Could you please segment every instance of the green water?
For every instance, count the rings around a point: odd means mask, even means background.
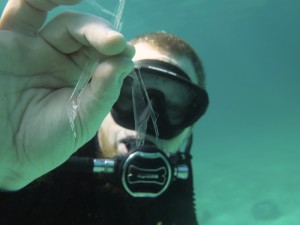
[[[229,0],[141,1],[129,1],[126,6],[123,31],[128,38],[147,31],[164,30],[178,34],[194,46],[203,61],[207,75],[207,87],[211,101],[208,112],[197,125],[195,131],[195,142],[192,150],[194,157],[194,174],[198,220],[203,225],[300,225],[300,118],[300,4],[300,0]]]
[[[128,38],[147,31],[164,30],[178,34],[194,46],[203,61],[207,75],[207,87],[211,101],[208,112],[196,126],[193,150],[194,173],[198,221],[203,225],[298,225],[300,221],[300,118],[300,4],[300,0],[230,0],[140,1],[128,1],[126,7],[123,31]]]
[[[300,121],[299,117],[300,113],[300,0],[211,0],[157,1],[127,0],[123,19],[124,23],[122,31],[128,39],[144,32],[163,30],[177,34],[189,42],[197,50],[203,61],[207,75],[207,87],[211,101],[208,112],[196,126],[194,135],[193,158],[197,213],[201,225],[300,225],[300,219]],[[84,10],[89,10],[88,5]]]

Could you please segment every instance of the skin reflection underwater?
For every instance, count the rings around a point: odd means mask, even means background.
[[[88,88],[105,89],[96,98],[101,102],[83,103],[79,112],[88,114],[87,120],[99,126],[90,125],[75,131],[84,144],[70,156],[59,156],[62,162],[69,159],[60,166],[54,166],[50,172],[44,169],[45,176],[38,175],[34,181],[17,191],[0,193],[0,224],[37,224],[41,225],[64,224],[100,224],[115,225],[119,224],[184,225],[197,225],[194,198],[193,178],[191,162],[192,127],[205,112],[208,105],[208,97],[205,89],[204,74],[200,59],[190,45],[177,36],[164,32],[154,32],[135,37],[129,44],[124,44],[118,34],[100,46],[108,46],[110,41],[123,43],[122,51],[118,50],[118,55],[103,53],[103,51],[117,51],[104,49],[98,58],[106,58],[96,69]],[[149,112],[147,101],[139,114],[134,116],[132,90],[133,76],[140,76],[143,83],[156,116],[156,122],[159,134],[158,138],[150,118],[146,123],[144,112]],[[132,45],[137,50],[133,58],[135,72],[126,77],[116,78],[118,85],[109,78],[115,74],[133,70],[123,61],[133,56]],[[140,134],[134,129],[137,121],[148,125],[144,145],[136,146]],[[56,134],[66,138],[73,138],[70,126],[68,131],[62,129]],[[40,34],[53,44],[55,38],[46,30]],[[79,64],[84,65],[79,52],[73,55]],[[83,138],[81,131],[96,129],[95,131]],[[56,143],[63,143],[63,138],[58,142],[52,140],[50,135],[51,146],[56,147]],[[86,17],[76,14],[78,21]],[[1,22],[3,27],[7,27],[4,18]],[[59,23],[55,23],[50,26],[60,27]],[[91,20],[82,27],[89,26]],[[120,95],[115,95],[119,87]],[[106,102],[104,111],[102,101]],[[122,62],[115,62],[115,57]],[[94,123],[100,119],[101,124]],[[54,158],[46,154],[50,160]],[[68,146],[63,145],[63,150]],[[35,160],[40,161],[38,156]]]

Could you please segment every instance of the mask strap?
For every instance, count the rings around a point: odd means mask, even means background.
[[[191,154],[190,155],[193,139],[193,133],[191,133],[189,137],[188,136],[186,146],[184,152],[187,156],[189,156],[190,158]]]

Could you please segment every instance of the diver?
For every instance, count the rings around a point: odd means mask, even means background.
[[[177,36],[164,32],[156,32],[142,35],[135,38],[128,45],[127,50],[133,44],[137,52],[133,58],[134,68],[130,75],[122,79],[119,96],[102,122],[97,134],[70,157],[61,165],[18,190],[0,193],[0,224],[38,225],[55,224],[104,224],[111,225],[126,224],[166,225],[170,224],[183,225],[198,225],[195,209],[192,168],[191,163],[192,128],[194,124],[205,112],[208,105],[208,98],[205,88],[205,81],[204,72],[199,58],[191,46]],[[138,78],[145,107],[139,107],[133,94],[133,86]],[[145,132],[144,140],[140,143],[141,135],[136,129],[141,124],[145,126],[140,132]],[[119,53],[130,57],[131,53]],[[53,148],[60,143],[52,143]],[[1,187],[4,191],[10,189]],[[104,106],[98,103],[97,107]],[[97,112],[94,106],[93,111]]]
[[[136,73],[140,73],[153,108],[157,116],[158,137],[156,137],[154,126],[151,120],[148,121],[145,143],[137,148],[136,141],[138,137],[134,124],[134,113],[132,91],[132,76],[125,78],[119,97],[111,111],[104,120],[96,136],[71,157],[67,162],[50,173],[18,192],[9,194],[13,204],[3,211],[12,219],[20,218],[18,224],[30,224],[22,221],[29,220],[31,225],[36,223],[43,224],[139,224],[187,224],[191,225],[197,224],[194,200],[193,182],[191,162],[192,126],[204,113],[208,104],[208,96],[204,89],[204,73],[199,59],[192,48],[185,42],[178,37],[164,32],[143,34],[132,41],[137,51],[134,59]],[[24,208],[33,201],[38,204],[33,206],[34,210],[24,213]],[[13,224],[2,217],[0,219],[8,224]]]

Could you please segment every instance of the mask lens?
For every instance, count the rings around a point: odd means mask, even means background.
[[[115,109],[121,113],[127,113],[132,114],[133,112],[132,93],[131,86],[132,88],[133,83],[133,79],[132,77],[128,77],[124,79],[120,94],[120,95],[114,107]]]

